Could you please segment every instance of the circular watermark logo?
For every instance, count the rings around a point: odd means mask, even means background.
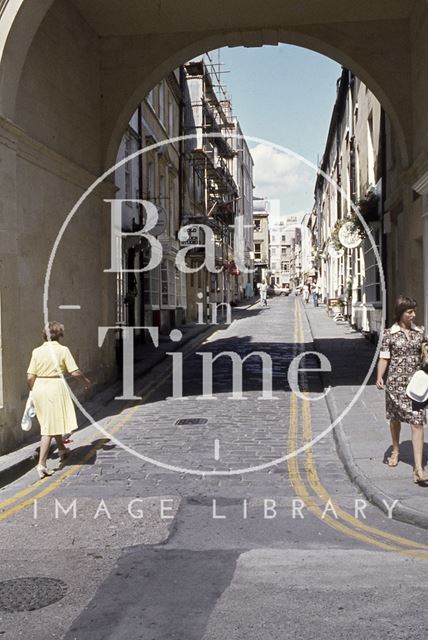
[[[345,260],[348,252],[357,251],[363,238],[373,253],[378,271],[382,296],[379,323],[383,333],[386,292],[382,264],[377,245],[369,227],[349,195],[328,175],[302,156],[288,149],[257,137],[228,133],[227,138],[235,143],[234,158],[239,152],[243,153],[242,142],[270,151],[261,161],[272,178],[272,191],[278,196],[278,187],[287,190],[287,176],[299,175],[299,165],[308,181],[308,172],[313,172],[313,183],[321,179],[348,210],[331,230],[325,226],[322,247],[318,241],[315,247],[306,246],[306,250],[312,253],[313,262],[334,263]],[[179,245],[176,249],[175,268],[184,278],[191,277],[202,269],[214,276],[226,268],[230,276],[246,275],[249,283],[255,267],[250,267],[244,251],[246,227],[243,215],[239,223],[234,203],[243,195],[235,191],[235,197],[225,198],[217,183],[213,201],[206,200],[206,209],[203,221],[186,220],[180,229],[169,229],[170,234],[176,232]],[[164,247],[159,237],[168,227],[168,219],[162,200],[117,198],[103,200],[109,206],[111,231],[111,267],[102,270],[114,276],[121,273],[147,273],[161,266]],[[145,462],[176,472],[204,476],[218,475],[222,476],[243,474],[273,467],[298,455],[314,445],[328,434],[347,414],[359,399],[374,369],[380,349],[379,343],[364,379],[351,401],[336,419],[309,442],[279,457],[234,468],[205,468],[200,464],[193,467],[157,459],[124,442],[92,417],[70,388],[69,392],[80,411],[102,434],[131,454]],[[92,183],[77,201],[65,219],[55,240],[48,262],[44,284],[43,309],[45,325],[50,321],[49,294],[56,256],[67,229],[82,205],[106,179],[126,165],[148,153],[164,153],[167,145],[186,144],[195,147],[195,134],[165,139],[138,150],[121,159]],[[272,361],[268,352],[258,349],[242,358],[238,351],[225,351],[215,356],[209,352],[202,352],[203,399],[214,399],[212,387],[212,365],[219,355],[229,357],[233,367],[232,412],[237,401],[245,400],[242,388],[242,368],[249,356],[259,358],[262,365],[263,385],[261,398],[263,402],[278,401],[272,389]],[[123,364],[123,394],[119,400],[139,400],[134,392],[133,365],[135,327],[116,325],[98,327],[98,347],[101,347],[108,331],[121,331]],[[223,191],[231,193],[230,186],[233,182],[233,169],[217,156],[214,144],[202,154],[194,148],[203,157],[201,179],[205,184],[205,188],[215,180],[226,185]],[[225,225],[233,224],[235,244],[233,259],[219,261],[216,236],[211,223],[213,208],[220,210]],[[138,270],[123,268],[122,243],[126,236],[139,236],[145,240],[150,256],[147,264]],[[140,228],[125,232],[122,227],[122,207],[124,202],[136,204],[144,213],[144,223]],[[301,361],[305,354],[295,351],[289,364],[287,376],[289,391],[282,391],[288,399],[293,394],[302,398],[298,384]],[[175,356],[171,373],[173,388],[172,400],[180,401],[182,394],[180,353]],[[159,326],[137,327],[147,330],[155,346],[159,345]],[[203,258],[199,266],[189,266],[189,258],[196,249],[203,252]],[[311,351],[310,355],[316,355],[320,363],[319,371],[329,371],[329,362],[325,355]],[[215,438],[213,459],[216,463],[220,458],[220,441]],[[171,342],[180,342],[182,335],[180,330],[174,328],[170,334]],[[219,133],[205,133],[203,141],[208,145],[218,137]],[[262,282],[259,288],[262,303],[269,282]],[[311,401],[318,401],[328,394],[328,389],[315,397],[303,396]],[[132,286],[127,289],[128,300],[137,295]],[[317,281],[317,296],[323,294],[319,288],[321,281]],[[218,305],[214,304],[211,312],[216,314]],[[261,420],[264,415],[260,415],[253,420]],[[287,159],[281,165],[280,158]],[[212,413],[217,412],[213,404]],[[266,181],[265,190],[270,188]],[[339,297],[337,304],[343,304]]]

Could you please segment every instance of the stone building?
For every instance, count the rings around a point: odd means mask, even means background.
[[[281,289],[289,288],[291,283],[290,279],[292,258],[292,239],[294,236],[294,227],[288,226],[282,221],[276,224],[270,226],[270,283],[274,286]]]
[[[117,273],[117,323],[130,326],[155,326],[164,332],[185,320],[186,300],[186,275],[175,268],[176,257],[179,246],[177,235],[179,224],[180,194],[179,175],[181,150],[179,141],[167,142],[180,135],[181,96],[179,80],[179,69],[169,75],[151,90],[132,117],[119,147],[115,180],[118,190],[115,198],[141,200],[156,207],[159,222],[151,233],[160,241],[162,248],[162,259],[159,265],[144,272],[139,271],[148,265],[150,250],[145,240],[138,235],[125,235],[122,244],[122,266],[125,271]],[[122,206],[122,228],[125,233],[135,233],[143,229],[147,218],[147,207],[135,202],[124,202]],[[140,149],[147,149],[143,153],[123,164],[118,163]]]
[[[208,241],[200,224],[209,228],[214,246],[215,272],[203,268],[188,275],[188,288],[189,316],[194,319],[197,314],[198,303],[203,305],[204,316],[208,317],[212,304],[237,303],[242,297],[243,281],[247,282],[243,267],[251,268],[250,254],[252,242],[251,224],[252,218],[252,158],[236,117],[232,114],[232,105],[222,86],[218,71],[210,56],[206,55],[184,64],[184,127],[185,139],[184,180],[185,201],[182,224],[189,227],[188,237],[183,240],[182,244],[203,244]],[[203,264],[206,254],[196,247],[189,255],[189,261],[195,269]],[[237,250],[240,258],[234,257]]]
[[[338,84],[337,97],[332,116],[326,144],[315,188],[315,206],[313,212],[316,222],[312,220],[309,225],[316,233],[315,251],[318,267],[318,285],[323,299],[341,299],[345,306],[345,313],[353,326],[367,333],[380,334],[382,318],[381,263],[376,254],[385,255],[386,247],[382,238],[382,217],[384,193],[386,182],[384,156],[386,150],[385,115],[379,102],[363,83],[344,68]],[[344,223],[352,224],[350,240],[343,240]],[[369,233],[360,225],[356,210],[362,215],[369,229]]]
[[[234,223],[234,262],[239,273],[235,279],[235,285],[234,300],[237,301],[242,299],[247,283],[253,284],[254,266],[254,235],[253,212],[253,170],[254,162],[237,117],[233,116],[235,138],[232,138],[232,145],[235,151],[233,170],[234,179],[238,187],[238,198],[236,204],[236,217]]]
[[[262,198],[254,198],[253,203],[254,241],[254,283],[260,283],[264,278],[268,278],[270,274],[269,223],[269,202]]]

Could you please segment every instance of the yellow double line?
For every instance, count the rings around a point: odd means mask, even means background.
[[[301,474],[298,461],[298,455],[288,460],[288,466],[290,481],[298,497],[302,499],[307,508],[324,523],[347,536],[381,549],[428,560],[428,550],[428,546],[400,536],[392,534],[366,524],[342,509],[334,501],[319,479],[314,461],[312,447],[308,447],[305,452],[304,467],[304,480]],[[292,452],[297,448],[298,442],[299,409],[296,395],[292,393],[290,401],[290,414],[288,444],[288,451]],[[306,444],[312,441],[312,426],[309,396],[304,392],[305,399],[301,402],[301,415],[303,440]],[[303,344],[304,340],[300,302],[296,298],[295,305],[295,319],[294,342]],[[325,512],[325,504],[332,505],[338,519]]]

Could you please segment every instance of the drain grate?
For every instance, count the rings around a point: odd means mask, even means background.
[[[190,425],[203,425],[207,423],[209,419],[205,418],[187,418],[185,419],[180,419],[175,422],[176,427],[177,426]]]
[[[66,595],[67,589],[67,584],[58,579],[43,577],[27,577],[0,581],[0,611],[5,612],[31,611],[45,607],[58,601]]]

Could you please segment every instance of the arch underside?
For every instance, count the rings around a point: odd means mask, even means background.
[[[123,131],[133,111],[152,86],[173,69],[192,57],[208,50],[226,46],[257,46],[287,43],[307,48],[331,58],[354,72],[378,98],[391,119],[398,139],[404,168],[412,159],[412,140],[410,51],[408,19],[400,2],[391,0],[374,11],[373,4],[363,1],[357,11],[353,2],[332,0],[324,5],[322,20],[313,13],[313,8],[304,7],[296,0],[279,9],[278,3],[268,0],[269,12],[265,3],[246,11],[235,2],[233,12],[229,6],[226,26],[223,2],[217,2],[218,13],[211,2],[209,14],[210,27],[199,4],[192,0],[181,2],[181,11],[175,22],[168,15],[177,16],[176,6],[168,0],[159,14],[151,14],[149,5],[138,3],[145,11],[146,20],[142,22],[140,32],[151,29],[152,33],[139,33],[138,20],[128,17],[131,33],[123,34],[125,5],[136,6],[126,0],[114,19],[113,4],[93,0],[89,3],[74,0],[73,7],[80,12],[88,27],[95,32],[99,43],[101,147],[102,155],[100,170],[112,164]],[[49,12],[60,11],[63,0],[9,0],[1,18],[7,36],[0,40],[0,107],[2,115],[20,125],[16,115],[23,106],[18,104],[22,71],[33,53],[43,19]],[[266,22],[274,20],[283,27],[271,29]],[[284,20],[294,20],[291,27]]]

